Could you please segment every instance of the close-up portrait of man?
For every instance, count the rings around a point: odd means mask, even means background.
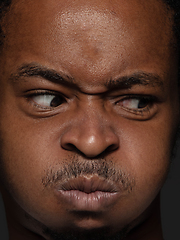
[[[160,192],[167,178],[177,140],[180,117],[179,67],[180,13],[179,1],[167,0],[11,0],[1,0],[0,5],[0,189],[6,212],[9,240],[135,240],[166,240],[162,230],[161,215]]]

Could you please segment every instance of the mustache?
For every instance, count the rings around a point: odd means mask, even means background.
[[[130,192],[132,191],[134,186],[135,186],[135,180],[130,174],[115,166],[115,164],[111,161],[113,160],[102,159],[94,160],[81,160],[77,158],[73,158],[73,159],[66,160],[59,166],[53,167],[47,170],[45,175],[42,179],[42,184],[46,187],[52,187],[60,183],[77,178],[83,177],[87,177],[87,178],[95,176],[99,177],[102,180],[110,182],[121,187],[121,189],[126,190]]]

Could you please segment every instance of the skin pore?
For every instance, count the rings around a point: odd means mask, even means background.
[[[98,239],[155,240],[162,240],[159,206],[159,192],[165,180],[169,167],[171,154],[179,121],[178,62],[173,38],[171,13],[161,1],[153,0],[123,0],[119,1],[97,0],[90,1],[82,0],[69,0],[65,1],[55,0],[14,0],[10,10],[3,19],[3,31],[6,37],[1,54],[0,62],[1,66],[0,77],[1,81],[0,96],[1,190],[6,208],[10,240],[26,240],[87,239]]]

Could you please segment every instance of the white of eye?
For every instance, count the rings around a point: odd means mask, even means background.
[[[138,109],[139,107],[140,99],[132,98],[128,99],[126,99],[121,102],[121,105],[126,108],[131,109]]]
[[[32,100],[37,104],[43,107],[51,107],[51,104],[52,100],[57,96],[48,94],[42,94],[44,95],[40,94],[42,95],[37,95],[32,97]]]

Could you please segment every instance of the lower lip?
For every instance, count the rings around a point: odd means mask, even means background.
[[[119,195],[117,192],[113,193],[107,192],[98,191],[90,193],[86,193],[78,190],[72,190],[68,191],[60,190],[58,192],[58,198],[66,200],[64,201],[74,209],[72,210],[83,211],[102,211],[103,209],[111,206],[114,205],[118,198],[118,194]]]

